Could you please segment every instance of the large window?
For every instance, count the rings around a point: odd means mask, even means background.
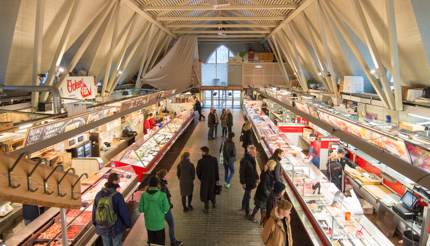
[[[223,86],[228,85],[228,69],[227,65],[229,58],[235,56],[228,48],[223,45],[221,45],[210,55],[206,63],[202,65],[202,81],[203,85],[214,86]]]
[[[228,63],[230,57],[234,57],[233,53],[226,47],[223,45],[221,45],[213,52],[209,58],[208,57],[207,63],[212,63],[219,64]]]

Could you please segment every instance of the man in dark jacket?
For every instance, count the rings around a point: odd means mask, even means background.
[[[240,182],[243,187],[244,191],[244,195],[242,201],[242,209],[240,210],[245,210],[245,215],[248,219],[250,211],[250,205],[251,191],[256,188],[259,177],[257,172],[256,165],[256,159],[257,151],[255,145],[249,145],[247,148],[247,152],[243,158],[240,163]]]
[[[195,101],[196,99],[194,106],[195,111],[197,111],[199,115],[199,121],[201,121],[202,117],[204,120],[205,116],[202,113],[202,106],[200,101],[196,98]]]
[[[168,224],[169,228],[169,235],[170,241],[172,246],[178,246],[183,245],[183,242],[176,239],[174,231],[174,220],[172,212],[173,205],[171,201],[171,194],[169,189],[167,185],[167,181],[164,177],[168,174],[166,169],[160,169],[156,174],[157,177],[160,181],[160,191],[164,192],[166,194],[170,207],[169,211],[165,214],[165,219]]]
[[[232,133],[233,121],[233,116],[230,110],[231,109],[228,109],[226,110],[227,114],[226,119],[228,131],[228,134],[231,134]]]
[[[215,133],[215,128],[217,124],[217,121],[215,113],[213,108],[212,108],[208,116],[208,129],[209,127],[208,135],[208,139],[211,140],[215,139],[214,135]]]
[[[224,175],[225,186],[228,190],[231,186],[231,180],[233,176],[234,172],[234,163],[236,159],[236,150],[235,145],[233,141],[234,133],[229,133],[228,137],[224,142],[221,147],[222,147],[220,152],[222,152],[223,156],[223,162],[225,173],[224,171],[225,177]]]
[[[92,221],[96,228],[96,233],[101,236],[103,241],[103,245],[108,246],[120,246],[122,243],[122,238],[124,233],[126,229],[131,227],[131,220],[127,206],[124,199],[123,195],[116,190],[119,188],[120,176],[116,173],[112,173],[108,176],[108,180],[104,187],[101,191],[97,193],[93,206],[92,215]],[[115,224],[111,227],[107,228],[101,225],[98,225],[96,221],[96,216],[97,206],[100,199],[112,195],[112,202],[113,210],[117,217]]]
[[[201,148],[202,154],[202,159],[199,160],[196,168],[197,176],[201,183],[200,192],[200,197],[202,202],[204,202],[204,208],[203,212],[208,214],[209,205],[209,201],[211,201],[214,209],[216,205],[215,195],[216,185],[219,180],[219,176],[218,163],[217,158],[213,157],[214,156],[209,155],[209,148],[205,146]]]

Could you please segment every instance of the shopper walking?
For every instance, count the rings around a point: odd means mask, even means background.
[[[167,181],[164,177],[168,174],[166,169],[159,169],[161,170],[157,171],[156,175],[160,182],[160,190],[165,193],[168,199],[169,204],[170,208],[168,212],[166,213],[165,218],[166,221],[169,227],[169,238],[172,246],[178,246],[183,245],[183,241],[176,240],[174,229],[174,220],[172,212],[173,205],[171,201],[171,194],[169,189],[167,185],[168,185]]]
[[[208,116],[208,129],[209,127],[208,135],[208,139],[211,140],[215,139],[214,134],[215,129],[216,125],[216,119],[215,112],[214,114],[215,109],[211,108],[210,112]]]
[[[278,148],[274,150],[274,152],[270,159],[270,160],[274,160],[276,162],[276,166],[274,170],[273,169],[275,180],[275,181],[280,182],[284,182],[283,175],[284,170],[283,169],[281,163],[282,158],[283,160],[283,155],[284,151],[282,149]]]
[[[195,102],[194,107],[195,111],[197,111],[199,115],[199,121],[203,120],[202,119],[202,118],[205,119],[205,117],[202,113],[202,106],[200,101],[196,98],[195,97]]]
[[[205,146],[201,148],[202,154],[202,158],[198,162],[196,170],[198,179],[199,179],[201,184],[200,189],[200,199],[204,204],[204,208],[203,212],[208,214],[209,208],[209,201],[211,202],[214,209],[216,206],[216,185],[219,180],[218,162],[216,157],[209,155],[209,148]]]
[[[188,211],[193,210],[192,201],[194,184],[195,174],[195,168],[193,164],[191,162],[189,158],[190,157],[190,153],[185,151],[182,155],[181,161],[177,167],[177,175],[179,179],[180,183],[180,190],[182,199],[182,203],[184,212]]]
[[[278,201],[284,199],[286,199],[285,194],[285,187],[284,183],[280,182],[275,182],[274,185],[274,187],[267,200],[266,207],[266,214],[262,222],[264,224],[266,220],[270,217],[273,207],[275,207]]]
[[[262,237],[264,245],[269,246],[293,246],[293,241],[290,223],[291,221],[290,212],[291,214],[292,204],[286,200],[281,200],[277,202],[276,207],[271,211],[271,215],[264,225],[262,233]]]
[[[158,245],[165,245],[165,231],[164,226],[165,215],[169,212],[170,206],[166,193],[162,192],[159,188],[160,180],[154,176],[149,179],[149,186],[146,192],[142,193],[140,202],[139,207],[139,212],[144,213],[145,225],[147,230],[148,238],[148,244],[151,245],[155,244]]]
[[[108,176],[108,180],[103,189],[96,194],[93,206],[92,215],[92,221],[96,228],[96,233],[101,236],[104,246],[118,246],[122,245],[122,241],[123,235],[127,228],[131,228],[131,219],[123,195],[116,191],[119,187],[120,176],[116,173],[112,173]]]
[[[231,186],[231,180],[233,176],[235,171],[234,168],[234,163],[236,159],[236,151],[235,144],[233,141],[234,135],[235,137],[234,133],[229,133],[228,137],[222,144],[220,152],[222,152],[223,156],[223,164],[225,172],[224,173],[224,178],[225,186],[228,190]]]
[[[222,132],[222,137],[226,137],[229,135],[227,135],[228,130],[227,117],[227,110],[225,109],[223,109],[220,117]]]
[[[252,126],[250,121],[246,118],[245,117],[245,121],[242,127],[242,128],[240,139],[241,143],[242,141],[242,146],[244,149],[245,153],[246,153],[248,145],[252,145]]]
[[[228,134],[232,133],[233,121],[233,116],[230,109],[228,109],[226,110],[227,114],[227,117],[226,115],[227,120],[226,120],[227,122]]]
[[[248,219],[250,211],[250,206],[249,204],[252,190],[256,188],[257,182],[259,178],[256,167],[256,159],[257,151],[254,145],[247,146],[247,151],[245,155],[242,159],[240,163],[240,182],[244,190],[244,193],[242,201],[242,206],[241,210],[245,210],[245,215]]]
[[[215,118],[215,123],[214,134],[214,138],[218,137],[217,136],[219,121],[220,121],[219,118],[218,113],[217,115],[216,109],[213,109],[213,111]]]
[[[249,218],[251,221],[256,222],[255,216],[259,210],[261,215],[260,220],[260,225],[263,221],[264,217],[266,213],[267,200],[269,196],[273,189],[274,183],[275,182],[274,171],[277,163],[273,160],[269,160],[264,167],[264,171],[260,174],[260,181],[257,187],[256,192],[254,198],[255,206]]]

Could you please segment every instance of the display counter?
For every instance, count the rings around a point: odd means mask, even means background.
[[[315,245],[378,245],[383,246],[393,245],[387,237],[364,215],[359,201],[353,192],[351,197],[345,197],[334,184],[329,182],[323,173],[307,160],[299,148],[288,143],[288,138],[282,133],[278,129],[268,117],[262,114],[260,110],[261,102],[255,101],[244,101],[244,112],[252,123],[254,132],[263,147],[266,155],[271,156],[276,147],[283,149],[286,154],[281,163],[286,174],[284,178],[287,185],[287,193],[291,200],[297,212],[311,239]]]
[[[430,138],[421,132],[416,133],[401,129],[391,124],[379,121],[374,121],[366,119],[360,118],[355,115],[340,111],[323,103],[316,102],[304,96],[298,97],[291,92],[283,89],[279,90],[274,88],[264,88],[259,91],[282,102],[286,105],[294,107],[304,113],[312,116],[335,127],[366,141],[382,151],[386,152],[426,172],[430,172]]]
[[[104,168],[88,180],[84,181],[81,186],[82,194],[81,198],[83,206],[79,209],[71,209],[66,211],[67,231],[67,238],[70,245],[90,245],[98,237],[95,233],[95,229],[92,223],[92,209],[95,196],[103,187],[107,180],[108,175],[112,172],[119,173],[121,177],[120,182],[121,192],[127,201],[138,187],[137,177],[134,172],[129,170]],[[59,215],[60,210],[56,208],[50,208],[39,217],[20,231],[16,232],[13,237],[6,241],[6,245],[61,245],[61,239],[62,233]]]
[[[138,140],[132,145],[113,159],[112,166],[121,166],[132,165],[140,180],[143,174],[150,173],[170,148],[193,120],[194,113],[190,111],[185,111],[180,113],[173,119],[167,122],[160,128],[158,128],[151,133]]]

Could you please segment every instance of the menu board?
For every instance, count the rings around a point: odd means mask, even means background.
[[[344,131],[361,138],[381,148],[386,150],[391,153],[397,156],[406,162],[411,163],[411,161],[404,141],[389,137],[384,135],[354,124],[347,121],[326,113],[320,111],[319,113],[320,119],[332,125],[334,125]]]
[[[412,164],[417,167],[428,172],[430,172],[430,153],[428,150],[416,145],[409,142],[406,142],[406,146],[411,158]]]

